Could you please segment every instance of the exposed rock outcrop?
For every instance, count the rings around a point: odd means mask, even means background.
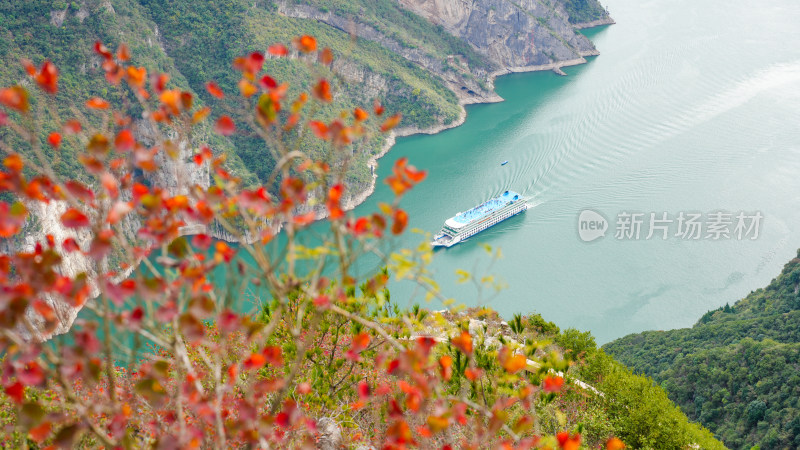
[[[595,47],[585,36],[575,32],[564,7],[559,1],[543,2],[535,0],[407,0],[398,0],[403,6],[435,23],[442,25],[449,32],[464,39],[480,52],[486,55],[501,68],[539,66],[597,54]]]

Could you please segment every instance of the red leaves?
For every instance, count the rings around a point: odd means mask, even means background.
[[[407,164],[407,158],[404,157],[397,160],[393,168],[393,174],[386,178],[385,182],[392,189],[396,196],[400,196],[410,189],[416,184],[422,181],[427,175],[426,171],[417,170],[415,167]]]
[[[28,73],[41,88],[46,92],[50,94],[56,94],[58,90],[58,71],[55,65],[48,60],[45,60],[38,72],[30,61],[23,60],[23,65]]]
[[[472,353],[473,347],[471,335],[466,331],[462,331],[458,336],[451,338],[450,343],[458,349],[464,353],[468,355]]]
[[[39,444],[42,444],[49,436],[53,425],[49,422],[45,421],[39,425],[30,429],[29,434],[30,438]]]
[[[109,225],[113,225],[118,223],[129,213],[133,210],[133,205],[129,202],[116,202],[109,211],[107,216],[106,221]]]
[[[58,133],[57,132],[53,132],[49,134],[48,139],[48,144],[51,146],[56,149],[59,148],[62,141],[62,136]]]
[[[254,52],[245,57],[239,57],[234,60],[234,68],[243,72],[248,79],[252,80],[257,73],[261,71],[265,59],[263,54],[259,52]]]
[[[442,378],[446,381],[450,380],[452,376],[452,369],[453,359],[449,355],[445,355],[440,358],[438,362],[440,369],[440,374]]]
[[[224,97],[224,93],[217,83],[213,81],[211,81],[206,84],[206,89],[209,94],[218,99],[223,99]]]
[[[110,106],[109,102],[101,98],[97,97],[93,97],[86,102],[86,106],[91,109],[102,110],[108,109]]]
[[[356,107],[353,112],[354,119],[358,122],[366,121],[368,119],[369,115],[365,110],[359,107]]]
[[[8,238],[17,234],[21,229],[24,224],[27,217],[27,210],[23,204],[19,202],[9,205],[8,203],[0,201],[0,238]]]
[[[96,41],[94,45],[94,51],[104,58],[105,59],[111,59],[114,57],[113,56],[106,46],[100,41]]]
[[[560,447],[564,450],[579,450],[581,438],[579,433],[570,434],[569,432],[564,431],[557,434],[556,438],[557,438]]]
[[[352,361],[359,361],[359,354],[368,347],[370,340],[369,334],[363,332],[353,337],[352,342],[351,348],[346,352],[346,357]]]
[[[90,226],[90,222],[88,217],[80,211],[74,208],[71,208],[61,215],[61,221],[64,226],[68,228],[81,228]]]
[[[408,215],[403,209],[398,209],[394,211],[393,217],[392,234],[398,235],[402,233],[406,227],[408,222]]]
[[[121,152],[125,152],[133,150],[135,146],[136,142],[131,131],[127,129],[122,129],[117,135],[114,142],[114,145],[117,150]]]
[[[300,37],[293,40],[293,44],[298,51],[305,53],[309,53],[315,51],[317,48],[317,42],[315,38],[308,35],[304,35]]]
[[[249,356],[243,362],[243,367],[247,370],[259,369],[266,364],[266,359],[263,354],[257,353],[253,353]]]
[[[543,388],[545,392],[557,392],[561,390],[564,384],[564,378],[560,376],[548,376],[543,380]]]
[[[143,88],[147,79],[147,72],[146,68],[142,67],[136,68],[137,67],[128,66],[125,73],[125,78],[130,86],[137,88]]]
[[[284,362],[282,355],[282,351],[280,347],[276,346],[268,346],[263,349],[261,353],[264,357],[266,362],[277,367],[283,366]]]
[[[288,49],[285,45],[281,44],[272,44],[268,49],[268,54],[278,57],[283,57],[288,55],[289,53]]]
[[[312,131],[318,138],[322,140],[326,140],[330,139],[330,134],[328,128],[326,124],[320,121],[309,121],[309,127]]]
[[[326,66],[330,66],[332,63],[334,58],[333,53],[331,49],[326,47],[320,51],[318,57],[320,63]]]
[[[29,109],[29,104],[27,91],[23,88],[19,86],[12,86],[14,87],[0,89],[0,104],[9,108],[23,113],[27,113]]]
[[[258,89],[251,83],[245,79],[241,79],[238,85],[240,92],[243,97],[248,98],[252,96],[258,92]]]
[[[317,84],[313,87],[312,92],[313,97],[323,102],[328,103],[332,102],[333,98],[330,89],[330,83],[325,79],[320,79]]]
[[[613,437],[607,441],[606,444],[606,449],[609,450],[621,450],[627,447],[626,446],[619,438]]]
[[[236,128],[233,120],[227,115],[222,115],[217,121],[215,127],[215,131],[220,134],[224,136],[229,136],[234,133]]]
[[[402,118],[402,115],[398,113],[390,117],[382,124],[380,128],[381,132],[387,132],[391,130],[397,126],[400,122]]]
[[[12,172],[18,173],[22,171],[24,164],[22,159],[19,154],[14,153],[7,156],[3,161],[3,165],[7,168]]]
[[[18,381],[4,388],[4,392],[13,400],[18,404],[22,404],[24,400],[24,385]]]
[[[296,215],[292,219],[292,223],[300,227],[304,227],[310,225],[315,220],[316,216],[313,210],[303,214]]]
[[[523,369],[527,366],[527,360],[525,356],[521,354],[514,354],[512,349],[505,345],[498,354],[498,358],[503,368],[508,372],[513,374]]]
[[[341,184],[336,184],[329,189],[327,202],[326,206],[329,212],[329,216],[331,220],[337,220],[344,217],[344,212],[341,208],[340,203],[341,196],[344,191],[344,186]]]

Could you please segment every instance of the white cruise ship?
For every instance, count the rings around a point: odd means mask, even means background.
[[[469,210],[458,214],[446,221],[442,229],[434,238],[430,245],[435,246],[450,247],[490,227],[526,210],[528,206],[525,200],[518,193],[506,190],[503,194]]]

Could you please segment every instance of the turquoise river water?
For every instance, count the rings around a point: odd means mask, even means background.
[[[769,282],[800,246],[800,3],[794,0],[773,0],[757,5],[741,0],[721,2],[611,0],[606,4],[618,24],[586,32],[602,53],[584,65],[566,68],[566,78],[547,71],[500,77],[495,84],[505,103],[469,106],[466,124],[436,135],[405,137],[380,161],[379,178],[384,179],[396,159],[407,156],[414,165],[429,170],[429,177],[402,201],[411,216],[410,226],[434,233],[446,219],[510,188],[530,197],[531,209],[450,249],[436,252],[432,268],[446,295],[468,305],[487,304],[508,317],[514,313],[536,311],[561,326],[590,330],[600,343],[637,331],[691,326],[706,311],[734,301]],[[484,273],[489,263],[480,241],[502,248],[503,257],[488,270],[506,280],[508,287],[495,296],[477,292],[474,285],[456,283],[456,268]],[[710,215],[718,210],[734,214],[729,229],[733,233],[740,210],[749,217],[761,213],[757,237],[706,239]],[[675,220],[679,213],[703,213],[701,239],[680,238],[677,221],[671,223],[667,240],[659,232],[647,241],[651,211]],[[606,236],[587,243],[578,238],[578,215],[585,209],[597,211],[609,221]],[[644,213],[640,239],[615,239],[619,213]],[[405,282],[391,284],[393,301],[424,303],[421,294]],[[375,193],[354,212],[359,215],[374,211],[378,202],[391,199],[389,188],[379,182]],[[398,240],[399,247],[417,244],[421,238],[413,233]],[[375,266],[374,260],[365,257],[358,267],[365,273]]]

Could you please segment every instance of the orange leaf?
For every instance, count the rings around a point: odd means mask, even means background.
[[[97,109],[101,110],[108,109],[110,106],[109,102],[101,98],[97,97],[93,97],[86,102],[86,106],[91,109]]]
[[[262,367],[266,364],[266,358],[262,354],[258,353],[252,353],[243,363],[244,368],[249,370],[252,369],[258,369]]]
[[[62,138],[60,134],[56,132],[52,132],[48,137],[48,142],[52,147],[57,149],[60,145],[62,140]]]
[[[238,85],[241,93],[245,98],[249,98],[259,91],[252,83],[251,83],[243,78],[240,80]]]
[[[564,384],[564,379],[560,376],[547,376],[543,381],[543,387],[546,392],[556,392],[561,390]]]
[[[147,78],[147,72],[146,68],[142,67],[137,68],[132,66],[128,66],[126,70],[126,74],[127,80],[130,85],[135,87],[142,88],[144,85]]]
[[[364,121],[368,119],[369,115],[365,110],[359,107],[356,107],[353,113],[355,120],[359,122]]]
[[[330,83],[325,79],[320,79],[314,87],[312,91],[312,95],[319,100],[328,103],[332,102],[332,95],[330,91]]]
[[[276,346],[267,346],[261,352],[264,357],[269,364],[280,367],[283,366],[284,362],[282,356],[282,351],[280,347]]]
[[[115,139],[114,145],[117,150],[123,152],[134,150],[135,142],[133,135],[131,131],[127,129],[122,129],[118,134]]]
[[[206,84],[206,88],[209,94],[218,99],[223,99],[224,97],[224,93],[217,83],[213,81],[211,81]]]
[[[8,238],[18,233],[21,229],[27,216],[27,210],[22,203],[18,202],[10,206],[5,202],[0,201],[0,238]]]
[[[123,43],[119,47],[117,53],[117,57],[119,60],[124,62],[129,60],[130,58],[130,53],[129,49],[127,45]]]
[[[316,136],[321,139],[326,140],[330,139],[330,134],[328,128],[326,124],[320,121],[309,121],[309,127]]]
[[[561,432],[556,435],[560,447],[564,450],[579,450],[580,444],[581,439],[578,433],[571,434],[567,432]]]
[[[29,109],[28,95],[26,90],[19,86],[14,86],[9,88],[0,89],[0,104],[23,113],[27,113]]]
[[[77,119],[73,119],[64,123],[63,127],[63,131],[68,134],[76,134],[81,132],[82,128],[81,124]]]
[[[400,122],[402,117],[399,113],[390,117],[380,126],[381,132],[386,132],[396,127]]]
[[[77,228],[88,227],[90,224],[88,217],[80,211],[74,208],[69,208],[65,213],[61,215],[61,223],[68,228]]]
[[[374,111],[377,116],[381,116],[384,112],[384,108],[378,100],[377,99],[374,101],[374,105],[373,107]]]
[[[607,441],[606,444],[606,449],[609,450],[621,450],[625,448],[626,447],[624,443],[619,438],[613,437]]]
[[[463,352],[467,354],[471,354],[473,349],[472,340],[470,333],[466,331],[462,331],[460,335],[452,338],[451,337],[450,343]]]
[[[24,399],[24,386],[18,381],[13,384],[9,386],[6,386],[4,390],[7,395],[13,399],[16,403],[21,404]]]
[[[19,154],[13,153],[6,157],[3,161],[4,166],[13,172],[21,172],[24,166],[23,160]]]
[[[437,433],[446,429],[449,425],[449,418],[442,416],[428,416],[426,421],[428,426],[433,433]]]
[[[226,115],[222,115],[217,121],[215,127],[215,131],[220,134],[224,136],[228,136],[232,135],[235,131],[235,125],[232,119]]]
[[[307,35],[303,35],[293,41],[296,48],[300,51],[306,53],[314,52],[317,48],[317,43],[315,38],[311,36]]]
[[[392,233],[398,235],[403,232],[407,225],[408,219],[408,215],[405,211],[401,209],[397,209],[394,213],[393,219],[394,219],[392,227]]]
[[[51,94],[56,94],[58,90],[57,82],[58,78],[58,71],[54,64],[47,60],[43,64],[39,72],[34,75],[34,79],[43,90]]]
[[[96,41],[94,45],[94,51],[105,58],[106,59],[111,59],[113,56],[105,45],[100,41]]]
[[[503,366],[506,371],[510,373],[515,373],[521,370],[527,366],[527,362],[525,356],[518,354],[514,354],[509,357],[503,362]]]
[[[268,51],[271,55],[279,57],[287,56],[289,52],[288,53],[288,49],[285,45],[281,44],[272,44],[268,49]]]
[[[452,376],[452,369],[453,359],[448,355],[444,355],[439,359],[440,371],[442,377],[445,381],[449,381]]]
[[[211,108],[206,106],[198,110],[193,114],[192,119],[192,124],[196,124],[203,121],[210,114],[211,110]]]
[[[29,432],[30,437],[36,442],[40,444],[42,443],[49,437],[52,426],[50,422],[45,421],[40,425],[30,429]]]
[[[319,54],[319,62],[324,65],[328,66],[332,63],[334,58],[333,53],[331,49],[327,47],[325,47]]]
[[[357,351],[361,351],[367,348],[369,344],[370,340],[369,334],[363,332],[353,337],[352,346],[353,350]]]

